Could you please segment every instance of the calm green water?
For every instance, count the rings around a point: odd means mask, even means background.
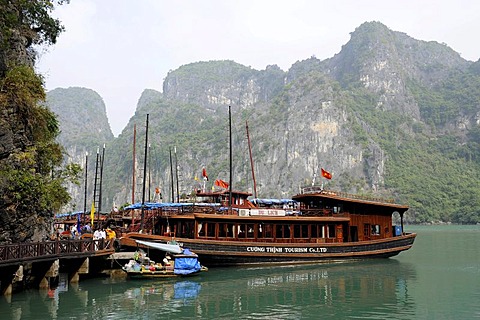
[[[119,281],[93,279],[84,281],[75,286],[62,284],[54,291],[30,291],[13,295],[10,299],[0,297],[0,319],[220,319],[422,319],[480,319],[480,226],[406,226],[407,231],[414,231],[418,233],[414,248],[394,258],[383,260],[325,265],[267,268],[238,268],[212,269],[203,275],[186,279],[162,281],[157,280]]]

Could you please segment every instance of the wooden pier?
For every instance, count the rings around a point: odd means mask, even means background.
[[[0,245],[0,294],[9,295],[17,291],[29,288],[48,288],[52,279],[58,279],[59,273],[67,273],[69,281],[73,283],[79,281],[81,275],[93,275],[101,272],[109,256],[114,253],[113,243],[114,239],[101,239],[97,240],[89,239],[80,239],[76,240],[63,240],[27,243]]]

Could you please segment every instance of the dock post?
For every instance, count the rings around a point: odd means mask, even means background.
[[[50,267],[47,271],[46,273],[40,281],[39,286],[39,288],[43,289],[47,289],[49,288],[50,278],[55,278],[59,276],[59,270],[60,266],[59,259],[57,259],[53,261]]]
[[[0,294],[4,295],[5,296],[9,296],[13,294],[14,288],[14,284],[18,282],[22,282],[23,284],[24,276],[24,269],[23,265],[18,265],[20,266],[17,266],[6,268],[7,269],[5,273],[1,275],[0,280]]]
[[[73,270],[73,272],[71,275],[69,282],[72,283],[78,283],[80,279],[80,274],[88,274],[89,272],[89,258],[85,258],[81,264],[79,266],[77,270]]]

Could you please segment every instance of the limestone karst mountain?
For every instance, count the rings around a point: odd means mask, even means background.
[[[476,186],[479,177],[480,143],[480,62],[467,61],[445,44],[417,40],[377,22],[367,22],[351,33],[351,38],[334,57],[324,60],[313,57],[297,62],[286,72],[274,65],[258,71],[231,61],[212,61],[191,63],[168,73],[163,85],[163,93],[145,89],[139,100],[135,114],[119,137],[113,139],[102,110],[87,110],[84,103],[74,100],[68,91],[49,92],[49,103],[54,92],[61,104],[81,109],[87,113],[70,112],[81,117],[62,128],[62,142],[70,153],[85,152],[86,140],[93,143],[88,148],[107,143],[104,178],[104,212],[114,203],[121,204],[132,201],[133,126],[137,127],[136,181],[141,184],[146,113],[150,114],[149,139],[149,198],[156,186],[161,189],[165,200],[171,200],[171,184],[169,152],[176,147],[179,172],[180,193],[185,196],[191,193],[204,165],[213,179],[228,180],[228,130],[227,107],[231,104],[233,113],[234,169],[234,188],[252,191],[252,185],[244,121],[248,120],[253,152],[259,197],[289,197],[297,191],[299,186],[319,181],[320,168],[327,168],[334,176],[325,186],[347,192],[375,193],[411,204],[409,219],[416,222],[445,221],[472,223],[480,221],[480,191]],[[94,113],[102,121],[95,127],[83,127]],[[80,196],[75,198],[76,209],[83,201]],[[85,139],[81,134],[93,134]]]

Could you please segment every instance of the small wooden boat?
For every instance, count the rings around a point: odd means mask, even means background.
[[[141,245],[167,252],[165,257],[162,262],[156,262],[152,260],[142,251],[136,251],[133,260],[130,260],[122,269],[131,278],[166,278],[182,276],[188,276],[197,274],[201,272],[208,271],[208,268],[202,266],[198,260],[198,255],[192,252],[188,249],[183,249],[179,246],[175,244],[165,244],[147,241],[136,240]]]

